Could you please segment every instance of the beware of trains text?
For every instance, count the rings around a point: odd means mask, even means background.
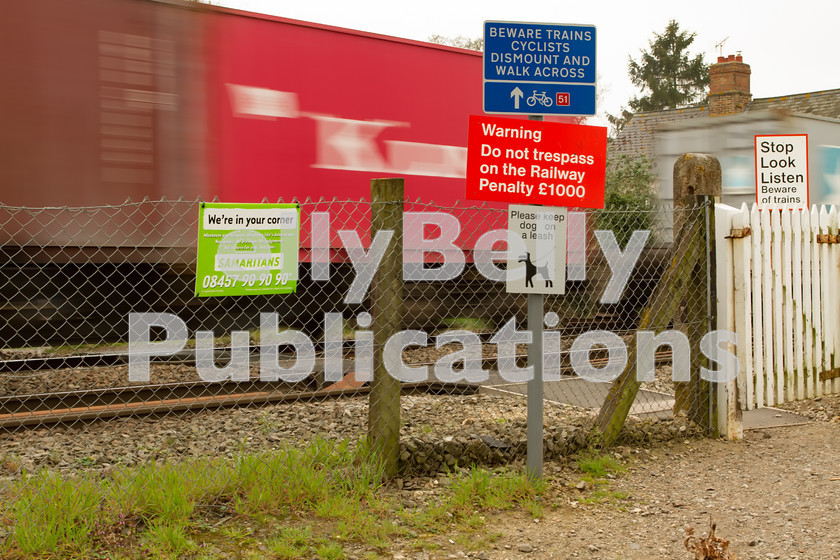
[[[794,135],[755,135],[756,191],[756,201],[762,210],[808,209],[809,203],[808,180],[808,150],[807,135],[803,134]]]

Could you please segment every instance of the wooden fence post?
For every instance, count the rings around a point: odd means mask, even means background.
[[[683,308],[674,319],[675,328],[682,330],[688,336],[691,350],[691,382],[676,384],[674,414],[684,409],[692,420],[706,430],[716,431],[714,407],[715,399],[708,383],[700,378],[699,367],[709,365],[700,351],[700,339],[707,333],[715,329],[715,318],[717,306],[716,277],[714,203],[720,201],[722,176],[719,161],[712,156],[705,154],[684,154],[675,162],[673,175],[674,195],[674,225],[675,231],[684,226],[684,219],[700,220],[706,245],[700,259],[696,262],[690,283],[687,289]],[[705,216],[696,215],[692,210],[697,208],[703,199],[707,205]]]
[[[719,162],[712,156],[701,154],[685,154],[676,162],[674,169],[674,250],[670,265],[651,297],[639,323],[638,329],[662,332],[672,320],[676,326],[696,324],[700,326],[687,333],[692,350],[691,365],[692,381],[678,387],[675,407],[685,407],[695,422],[708,429],[715,429],[711,424],[716,416],[708,401],[712,397],[708,385],[699,378],[700,357],[699,340],[706,333],[701,328],[714,325],[716,302],[714,255],[715,251],[714,228],[714,202],[719,199],[721,188],[721,174]],[[637,346],[634,339],[630,345],[625,369],[612,385],[600,410],[597,422],[605,445],[611,445],[617,438],[640,388],[636,373]]]
[[[397,475],[399,464],[400,407],[401,382],[388,373],[383,360],[383,349],[388,339],[402,329],[402,305],[403,291],[402,268],[404,181],[400,178],[376,179],[371,181],[371,240],[378,231],[389,230],[395,232],[374,276],[371,287],[371,308],[373,320],[374,352],[374,368],[369,401],[368,436],[373,448],[381,452],[384,462],[384,473],[387,478]]]

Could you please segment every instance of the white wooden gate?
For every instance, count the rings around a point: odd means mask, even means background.
[[[739,406],[744,410],[840,392],[840,245],[838,241],[838,214],[836,208],[814,207],[809,211],[759,211],[755,204],[750,210],[745,204],[739,209],[718,205],[716,231],[725,241],[718,240],[718,267],[731,267],[731,276],[719,288],[718,297],[730,301],[738,341],[737,352],[740,362],[738,383]]]

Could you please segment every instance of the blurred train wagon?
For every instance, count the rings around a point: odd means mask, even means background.
[[[134,0],[35,0],[0,5],[0,68],[5,81],[0,93],[0,203],[16,206],[90,206],[144,199],[213,197],[242,202],[313,197],[356,199],[367,195],[371,177],[406,176],[408,195],[447,204],[463,196],[468,114],[481,112],[481,56],[478,52],[195,4]]]
[[[195,251],[196,205],[176,204],[101,209],[94,220],[79,219],[77,208],[162,199],[243,202],[367,198],[372,177],[405,177],[407,198],[448,206],[463,198],[468,115],[481,113],[481,56],[478,52],[186,2],[143,0],[34,0],[0,3],[0,68],[5,86],[0,89],[0,209],[0,245],[4,258],[4,341],[28,344],[124,334],[124,312],[142,300],[155,309],[177,311],[179,305],[196,305],[187,297]],[[367,230],[369,216],[364,206],[348,206],[332,217],[333,246],[339,229]],[[463,230],[463,246],[470,249],[481,232],[499,226],[498,221],[478,218]],[[136,294],[132,300],[108,301],[113,314],[92,324],[90,316],[102,313],[102,286],[115,293]],[[57,207],[33,219],[23,218],[17,207]],[[351,276],[346,264],[332,277],[345,283]],[[310,308],[298,298],[286,298],[298,311]],[[306,248],[309,220],[304,215],[302,237]],[[334,293],[336,287],[322,286],[318,293]]]

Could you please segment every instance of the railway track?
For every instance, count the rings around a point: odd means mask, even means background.
[[[333,399],[364,395],[370,393],[370,385],[357,381],[351,371],[339,382],[319,388],[314,382],[291,384],[279,382],[253,380],[242,382],[209,382],[197,381],[78,390],[46,393],[0,396],[0,429],[6,430],[50,424],[90,421],[127,416],[164,415],[179,412],[233,407],[256,406],[276,403]],[[403,393],[473,394],[480,390],[479,384],[426,381],[402,384]],[[655,360],[656,365],[670,362],[670,351],[656,353]],[[606,364],[606,358],[592,358],[591,363],[596,367]],[[495,368],[495,358],[484,359],[485,368]],[[571,378],[575,375],[571,367],[564,364],[562,371]],[[519,355],[518,360],[523,366],[527,356]],[[414,365],[432,365],[416,362]]]
[[[16,373],[69,368],[126,365],[129,361],[129,354],[125,352],[100,353],[25,357],[0,360],[0,373]],[[623,335],[628,331],[616,328],[621,322],[619,315],[607,314],[585,319],[564,319],[563,327],[560,332],[565,336],[576,335],[596,327]],[[154,358],[156,363],[194,363],[195,359],[194,350],[185,349],[171,356]],[[230,357],[232,348],[219,346],[216,350],[216,359],[223,362]],[[487,343],[494,333],[478,333],[483,343]],[[345,339],[344,344],[344,352],[352,352],[353,342]],[[323,352],[323,341],[313,341],[316,352]],[[252,358],[259,355],[259,345],[250,347]]]
[[[321,400],[364,395],[370,392],[370,385],[353,382],[346,377],[342,381],[322,389],[303,389],[273,382],[258,381],[213,383],[197,382],[134,386],[0,397],[0,428],[9,430],[29,426],[97,420],[127,416],[161,415],[179,412],[286,402]],[[445,384],[437,382],[404,383],[403,393],[426,393],[471,394],[477,391],[477,386],[464,384]]]

